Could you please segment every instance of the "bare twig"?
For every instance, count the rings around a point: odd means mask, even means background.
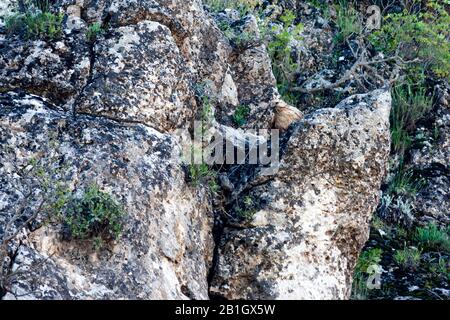
[[[420,62],[418,58],[411,60],[405,60],[399,55],[400,45],[397,49],[394,55],[386,58],[378,59],[368,60],[368,55],[367,48],[363,45],[364,41],[360,39],[358,42],[358,47],[356,51],[347,40],[347,44],[356,60],[350,69],[346,71],[342,77],[333,83],[311,88],[306,88],[305,86],[292,88],[291,91],[296,92],[311,94],[323,91],[336,89],[342,86],[347,82],[354,79],[356,81],[365,88],[365,86],[361,83],[360,79],[364,79],[368,83],[380,82],[384,85],[392,85],[396,79],[397,80],[402,66],[409,64]],[[374,66],[384,64],[386,63],[393,63],[395,64],[393,76],[391,75],[390,79],[385,79]],[[369,80],[363,70],[364,69],[368,71],[373,79]],[[304,83],[308,83],[317,75],[314,75]]]

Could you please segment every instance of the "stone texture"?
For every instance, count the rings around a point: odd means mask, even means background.
[[[384,173],[389,145],[388,123],[389,93],[381,91],[348,99],[334,109],[325,109],[308,116],[290,129],[291,124],[304,116],[281,100],[271,69],[271,62],[264,45],[238,50],[224,35],[199,0],[60,0],[52,9],[69,14],[62,38],[55,41],[20,41],[18,37],[6,36],[0,25],[0,234],[23,198],[26,178],[17,171],[37,156],[54,178],[67,183],[77,194],[93,181],[124,205],[127,214],[123,236],[104,250],[94,251],[86,244],[64,239],[58,223],[42,224],[43,218],[25,227],[8,247],[8,265],[20,274],[9,284],[4,299],[208,299],[208,271],[213,259],[213,209],[211,195],[202,186],[195,188],[186,182],[186,169],[181,162],[181,148],[174,133],[176,129],[186,129],[201,111],[197,88],[205,85],[215,112],[214,126],[243,139],[248,137],[232,124],[232,114],[240,104],[250,107],[249,119],[244,127],[269,129],[273,126],[286,130],[282,168],[278,174],[247,190],[259,168],[234,172],[246,184],[233,186],[234,180],[224,174],[221,184],[229,186],[229,192],[242,197],[248,192],[258,210],[250,227],[242,230],[227,229],[221,241],[211,294],[229,298],[316,298],[339,299],[348,297],[352,270],[360,248],[367,237],[367,225],[377,201],[380,180]],[[323,46],[308,52],[308,46],[318,45],[321,37],[298,45],[297,57],[309,76],[321,64]],[[94,41],[86,41],[86,29],[93,22],[101,22],[105,32]],[[255,17],[250,16],[235,22],[238,29],[257,32]],[[45,194],[37,187],[25,213],[31,214]],[[305,32],[312,40],[318,33],[309,23]],[[296,8],[296,1],[286,1],[286,7]]]
[[[411,160],[409,166],[411,168],[425,179],[425,185],[414,200],[414,206],[415,216],[421,224],[434,223],[444,226],[448,226],[450,222],[450,114],[450,109],[449,105],[450,97],[450,87],[447,83],[436,87],[437,100],[437,104],[433,114],[435,120],[432,128],[419,130],[424,136],[429,138],[421,147],[412,151]]]
[[[294,127],[278,173],[270,182],[251,189],[249,195],[257,207],[251,229],[240,229],[226,228],[220,244],[219,255],[211,290],[212,294],[229,299],[347,299],[350,294],[353,269],[360,251],[368,237],[369,222],[379,200],[379,188],[386,169],[390,143],[389,118],[391,97],[388,91],[379,90],[366,95],[351,96],[334,108],[321,110],[308,116]]]
[[[92,79],[83,91],[76,106],[76,112],[81,113],[105,116],[109,118],[132,122],[139,122],[151,125],[161,131],[169,131],[184,126],[188,119],[192,118],[196,108],[190,88],[188,78],[189,74],[185,72],[183,60],[169,29],[157,22],[141,21],[135,25],[120,27],[113,31],[107,39],[98,41],[95,47],[95,63],[92,74]]]
[[[207,273],[212,256],[212,218],[208,200],[185,183],[185,175],[180,163],[178,147],[171,137],[142,125],[125,125],[107,119],[79,116],[76,120],[62,112],[54,110],[39,98],[11,93],[0,95],[1,184],[0,191],[2,218],[9,214],[20,199],[18,191],[24,186],[23,178],[17,177],[15,168],[28,165],[30,159],[37,158],[49,172],[61,165],[65,169],[56,181],[66,181],[76,193],[94,181],[124,205],[126,214],[125,229],[122,236],[110,250],[95,252],[87,245],[61,239],[58,225],[50,225],[40,228],[21,240],[13,266],[13,270],[30,270],[12,284],[8,291],[24,298],[49,299],[208,299]],[[43,266],[33,267],[40,261],[44,261]],[[51,154],[44,153],[51,144]]]
[[[63,104],[74,98],[81,89],[87,83],[91,62],[88,45],[83,35],[78,35],[71,38],[64,38],[59,41],[52,43],[40,40],[36,41],[24,41],[18,38],[10,39],[0,38],[0,91],[19,89],[48,98],[55,103]]]

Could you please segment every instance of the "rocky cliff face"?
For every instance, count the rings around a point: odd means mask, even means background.
[[[211,292],[230,299],[344,299],[349,297],[352,279],[352,271],[360,249],[368,239],[367,226],[379,200],[378,190],[386,169],[390,139],[388,119],[391,99],[389,92],[376,91],[370,94],[350,97],[332,109],[324,109],[310,115],[293,127],[279,172],[268,182],[250,189],[249,196],[261,207],[255,214],[250,228],[242,230],[226,229],[221,239],[219,258]]]
[[[353,269],[360,251],[368,236],[368,225],[378,201],[380,184],[385,174],[390,145],[389,130],[390,92],[384,89],[347,98],[335,107],[316,111],[304,117],[280,99],[265,45],[239,50],[233,47],[198,0],[176,1],[63,0],[56,9],[67,14],[62,37],[57,40],[24,40],[17,36],[0,35],[0,240],[16,234],[4,247],[3,274],[10,275],[1,291],[3,299],[203,299],[218,296],[228,298],[344,299],[349,297]],[[188,128],[203,108],[198,98],[199,83],[214,100],[212,126],[231,129],[233,112],[243,103],[249,108],[246,128],[270,129],[274,126],[284,129],[282,137],[280,171],[269,177],[260,176],[258,165],[236,173],[236,169],[221,172],[221,177],[236,182],[225,201],[249,197],[256,208],[252,221],[238,226],[219,216],[217,198],[205,186],[189,183],[176,130]],[[94,182],[124,205],[126,215],[122,237],[100,250],[93,250],[88,244],[63,238],[61,226],[40,216],[31,222],[26,220],[40,209],[39,204],[47,196],[38,178],[29,183],[31,177],[21,174],[36,158],[53,181],[64,182],[75,194]],[[94,42],[86,36],[88,25],[94,22],[108,27]],[[251,28],[253,22],[250,18],[243,26]]]

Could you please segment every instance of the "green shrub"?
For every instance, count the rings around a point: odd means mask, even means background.
[[[402,195],[408,195],[415,196],[422,188],[425,184],[424,180],[420,178],[416,178],[413,173],[413,172],[409,170],[405,170],[402,163],[401,163],[397,171],[390,182],[389,181],[389,186],[387,191],[389,194]]]
[[[233,121],[237,126],[241,126],[245,125],[250,112],[250,108],[248,106],[242,105],[238,107],[237,107],[234,113],[233,117]]]
[[[239,218],[243,219],[245,221],[249,221],[253,220],[253,218],[257,211],[254,207],[254,203],[252,198],[249,196],[245,196],[241,201],[241,202],[240,206],[236,209],[236,212]]]
[[[249,210],[243,209],[238,208],[237,211],[238,217],[244,220],[245,221],[249,221],[253,220],[255,213],[256,215],[256,210],[248,209]]]
[[[367,299],[368,293],[367,283],[368,277],[368,271],[369,267],[373,265],[377,265],[381,262],[383,251],[378,248],[374,248],[362,252],[356,265],[354,274],[353,279],[352,290],[352,294],[351,298],[354,300],[363,300]]]
[[[345,42],[348,38],[355,34],[360,34],[362,31],[362,25],[357,10],[346,0],[340,0],[336,7],[337,16],[336,19],[336,23],[338,27],[338,31],[335,37],[335,42],[340,43]]]
[[[261,20],[260,27],[263,38],[268,39],[267,49],[272,62],[273,73],[277,81],[277,86],[280,93],[287,102],[294,104],[296,99],[296,95],[292,93],[291,89],[295,84],[295,78],[298,71],[298,65],[294,60],[292,56],[292,43],[302,40],[301,33],[303,29],[303,25],[300,23],[295,24],[296,16],[292,11],[286,10],[280,18],[281,24],[272,24],[271,19]]]
[[[321,10],[319,11],[323,12],[321,13],[326,15],[328,12],[328,4],[326,0],[308,0],[308,3],[315,8]]]
[[[104,31],[101,24],[102,23],[96,22],[92,24],[91,24],[88,29],[86,33],[86,36],[89,42],[94,42]]]
[[[439,229],[435,224],[430,224],[425,227],[420,227],[416,229],[415,239],[419,244],[422,248],[429,250],[445,251],[446,252],[450,251],[450,241],[448,233],[444,230]]]
[[[432,108],[432,97],[427,96],[424,84],[414,85],[410,83],[406,83],[394,87],[392,91],[392,109],[390,117],[391,125],[391,131],[393,151],[402,155],[410,146],[412,141],[410,134],[415,128],[417,121],[424,117]]]
[[[207,185],[212,194],[216,194],[220,191],[220,187],[217,182],[217,172],[215,171],[206,164],[190,164],[188,168],[189,170],[189,177],[191,182],[194,187],[197,187],[202,184]]]
[[[368,268],[372,265],[377,265],[381,262],[382,254],[383,253],[382,249],[377,248],[373,248],[362,252],[356,265],[355,270],[356,273],[366,273]]]
[[[189,167],[189,176],[191,180],[193,185],[196,186],[206,182],[211,186],[217,191],[217,186],[215,182],[217,174],[215,171],[210,168],[207,164],[203,163],[201,164],[190,164]],[[210,182],[214,180],[214,183]]]
[[[62,36],[62,26],[64,15],[62,14],[55,14],[47,12],[40,12],[36,13],[15,14],[6,18],[5,22],[5,26],[8,34],[21,36],[26,39],[44,39],[53,40]]]
[[[98,244],[99,240],[103,242],[114,240],[121,235],[123,227],[122,223],[125,213],[121,205],[109,194],[101,191],[97,185],[93,184],[86,188],[80,197],[76,197],[75,195],[71,195],[67,201],[65,212],[61,214],[61,218],[64,225],[64,230],[67,236],[72,239],[83,240],[93,239],[94,244]]]
[[[415,248],[411,247],[413,248],[406,248],[402,250],[398,250],[394,253],[393,258],[396,264],[400,266],[402,268],[406,270],[409,269],[415,269],[419,266],[421,258],[421,252],[419,249]]]
[[[401,13],[389,14],[385,18],[381,29],[374,32],[369,39],[376,49],[392,56],[397,54],[405,60],[411,61],[415,59],[420,59],[417,63],[408,66],[408,72],[412,78],[417,79],[421,72],[430,70],[435,76],[449,79],[450,73],[450,44],[449,40],[450,36],[450,16],[442,1],[429,1],[423,1],[424,5],[415,0],[415,6],[420,8],[419,13],[412,10],[406,10]]]
[[[450,267],[448,259],[446,259],[442,257],[441,257],[436,261],[431,261],[428,266],[430,272],[436,277],[442,277],[450,281]]]

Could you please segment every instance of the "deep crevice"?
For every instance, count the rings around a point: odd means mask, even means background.
[[[212,232],[215,245],[214,247],[213,254],[212,264],[209,270],[207,279],[208,285],[208,293],[210,300],[217,300],[220,298],[215,295],[211,293],[210,288],[215,275],[219,257],[220,244],[222,236],[223,235],[225,226],[219,214],[215,214],[214,221],[214,226]]]
[[[88,75],[86,83],[80,90],[80,91],[74,101],[72,107],[72,115],[75,120],[76,118],[77,113],[76,109],[79,102],[86,88],[95,80],[93,76],[95,62],[96,60],[95,45],[95,41],[89,43],[89,58],[90,62]]]
[[[222,238],[225,232],[225,228],[233,230],[242,230],[251,228],[236,224],[230,223],[220,212],[216,212],[214,216],[214,226],[212,232],[215,245],[214,247],[213,254],[212,264],[209,271],[207,279],[208,285],[208,292],[210,300],[226,300],[225,298],[217,294],[211,293],[211,287],[218,265],[220,253],[220,249]],[[248,176],[244,177],[245,183],[237,192],[234,192],[229,195],[223,201],[226,210],[232,210],[233,204],[235,201],[242,193],[247,192],[254,188],[271,182],[273,178],[264,179],[261,181],[254,181],[260,177],[259,172],[262,166],[254,165],[241,165],[236,171],[238,176],[242,179],[242,170]],[[291,125],[287,131],[280,137],[280,161],[281,161],[288,148],[288,143],[291,138],[298,130],[301,125],[299,121]]]
[[[0,287],[0,300],[3,300],[4,296],[9,292],[10,292],[7,288],[8,282],[10,281],[9,277],[11,276],[11,272],[13,268],[20,249],[20,248],[22,244],[21,242],[17,247],[11,254],[7,254],[7,256],[11,259],[6,267],[6,273],[2,275],[3,279],[2,278],[3,286]],[[0,265],[1,268],[3,268],[3,261],[1,261],[2,265]],[[2,272],[3,274],[3,269]]]
[[[82,116],[95,118],[107,120],[116,122],[120,125],[141,125],[154,130],[162,134],[166,134],[165,132],[153,127],[142,121],[137,120],[125,119],[118,118],[111,116],[99,114],[94,114],[86,112],[78,112],[77,115]]]

